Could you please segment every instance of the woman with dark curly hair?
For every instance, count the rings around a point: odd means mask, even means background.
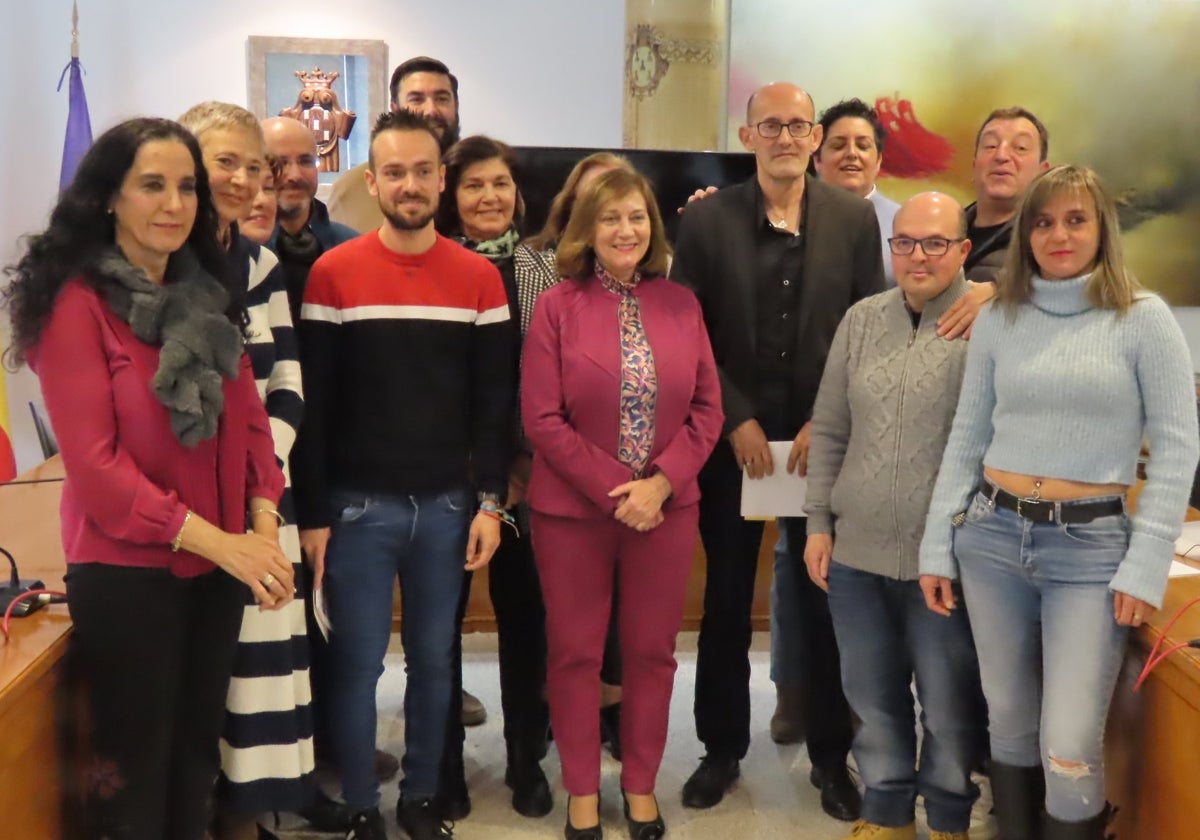
[[[172,121],[138,117],[111,128],[95,142],[52,213],[48,229],[28,239],[25,254],[6,271],[13,279],[4,296],[14,328],[10,362],[28,362],[38,376],[66,469],[61,511],[67,590],[76,648],[90,691],[94,764],[88,796],[88,837],[202,839],[209,824],[209,802],[219,765],[218,743],[246,587],[262,609],[279,609],[293,597],[293,571],[275,539],[247,531],[247,522],[276,529],[274,519],[261,514],[275,510],[284,484],[273,450],[270,428],[245,351],[244,290],[231,281],[217,239],[217,219],[199,147],[190,133]]]

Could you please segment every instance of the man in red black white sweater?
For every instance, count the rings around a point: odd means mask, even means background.
[[[499,503],[507,487],[513,387],[512,324],[500,274],[487,260],[436,234],[432,222],[444,180],[437,135],[424,117],[403,111],[381,115],[372,133],[367,182],[386,219],[378,230],[327,251],[312,267],[302,309],[300,328],[306,408],[296,479],[302,543],[327,600],[332,627],[328,695],[330,734],[336,747],[344,797],[353,814],[351,838],[385,838],[374,768],[377,684],[390,635],[393,576],[400,576],[407,672],[405,746],[398,820],[413,840],[450,836],[434,805],[453,686],[452,650],[458,631],[456,612],[465,571],[485,566],[499,542]]]

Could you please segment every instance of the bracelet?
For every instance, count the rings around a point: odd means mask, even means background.
[[[480,508],[479,513],[502,524],[508,523],[512,529],[512,533],[521,536],[521,529],[517,527],[517,522],[510,512],[505,510],[492,510],[485,508]]]
[[[286,526],[286,521],[277,509],[267,508],[258,508],[260,509],[250,510],[250,516],[252,517],[259,514],[270,514],[277,518],[280,527]]]
[[[171,552],[179,552],[181,545],[184,531],[188,523],[192,517],[191,509],[187,510],[179,531],[170,544]]]

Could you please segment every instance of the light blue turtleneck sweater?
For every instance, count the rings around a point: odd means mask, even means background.
[[[1142,294],[1125,314],[1093,307],[1083,293],[1089,276],[1053,282],[1034,276],[1032,302],[1022,306],[1012,321],[1001,307],[987,306],[974,324],[959,403],[930,506],[919,557],[920,573],[957,578],[957,565],[952,551],[953,517],[965,509],[982,476],[984,466],[1017,473],[1095,483],[1136,483],[1136,461],[1144,438],[1148,445],[1147,480],[1138,501],[1128,551],[1109,587],[1157,606],[1161,605],[1176,536],[1180,531],[1200,449],[1191,359],[1183,334],[1166,304],[1154,294]]]

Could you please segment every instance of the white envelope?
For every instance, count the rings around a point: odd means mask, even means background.
[[[786,467],[793,440],[768,442],[774,463],[774,474],[758,479],[752,479],[743,471],[741,503],[741,514],[742,518],[802,517],[806,515],[803,509],[806,500],[807,480],[795,473],[788,473]]]

